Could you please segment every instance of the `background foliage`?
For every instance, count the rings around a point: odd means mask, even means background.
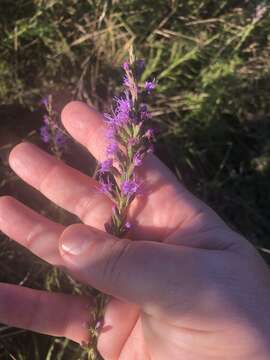
[[[39,143],[36,131],[41,124],[42,110],[39,105],[40,98],[50,92],[54,95],[58,109],[71,98],[81,99],[103,110],[109,107],[112,95],[117,91],[120,79],[119,66],[126,57],[129,46],[133,44],[139,58],[146,58],[147,66],[144,77],[156,77],[159,85],[153,104],[154,118],[158,130],[156,150],[158,154],[185,184],[190,189],[209,204],[234,227],[248,237],[267,256],[269,252],[270,205],[270,140],[270,104],[269,100],[270,84],[270,14],[266,4],[261,1],[212,0],[143,0],[102,1],[86,0],[1,0],[0,5],[0,177],[0,195],[8,192],[63,223],[72,220],[21,183],[7,167],[7,154],[12,146],[23,139]],[[2,235],[0,246],[0,280],[38,288],[60,291],[80,292],[81,287],[70,278],[30,255]],[[0,358],[7,359],[84,359],[88,356],[75,345],[69,342],[2,326],[0,330]],[[85,170],[89,164],[85,159],[83,165],[74,161],[70,150],[66,161]],[[79,150],[72,144],[70,149]]]

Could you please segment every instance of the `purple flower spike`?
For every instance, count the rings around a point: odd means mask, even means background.
[[[146,81],[144,85],[144,87],[147,93],[150,94],[156,87],[156,83],[153,81]]]
[[[102,193],[106,194],[110,194],[112,192],[113,188],[113,186],[111,182],[109,181],[107,182],[101,182],[100,184],[99,191]]]
[[[139,184],[134,180],[130,180],[130,181],[127,180],[123,182],[121,187],[123,194],[127,196],[131,196],[137,193],[139,188]]]
[[[142,181],[137,174],[138,167],[142,165],[144,160],[148,153],[152,151],[152,146],[151,142],[153,135],[153,130],[149,129],[149,122],[150,115],[145,101],[149,94],[155,89],[156,85],[155,81],[144,81],[141,76],[144,69],[144,60],[137,61],[132,49],[130,49],[130,62],[125,61],[122,66],[123,72],[122,92],[120,96],[114,97],[113,102],[112,110],[110,114],[104,114],[104,119],[106,127],[106,138],[108,143],[106,150],[106,159],[101,163],[97,172],[97,177],[100,184],[98,189],[112,201],[111,216],[109,221],[104,224],[105,231],[119,238],[123,238],[133,226],[128,220],[129,209],[136,197],[146,194]],[[106,296],[102,296],[97,300],[97,305],[103,306],[103,300]],[[96,328],[100,328],[99,317],[99,312],[97,312],[97,316]]]
[[[106,151],[107,156],[114,156],[116,153],[118,149],[118,147],[117,143],[113,142],[111,143],[107,146]]]
[[[101,185],[101,191],[109,195],[114,204],[110,223],[105,224],[105,230],[110,233],[118,237],[124,236],[131,226],[127,221],[127,217],[128,209],[134,199],[142,193],[142,185],[136,174],[136,169],[143,164],[146,155],[152,151],[151,141],[153,137],[153,132],[149,127],[149,119],[151,115],[145,102],[146,95],[151,93],[156,87],[155,81],[146,81],[141,87],[141,75],[145,68],[143,59],[136,61],[132,55],[130,63],[125,61],[122,67],[124,71],[122,84],[123,91],[120,96],[114,97],[113,106],[112,110],[110,114],[106,113],[104,115],[106,127],[106,136],[108,143],[106,150],[106,160],[102,163],[98,172]]]
[[[39,102],[46,107],[46,114],[43,115],[43,126],[41,126],[39,131],[42,141],[47,144],[49,143],[52,151],[57,157],[61,157],[63,153],[66,149],[64,146],[68,138],[63,130],[59,127],[58,122],[58,117],[57,113],[54,109],[52,104],[52,95],[48,95],[48,96],[44,98]]]
[[[46,125],[45,125],[41,127],[40,130],[40,134],[41,138],[44,143],[49,143],[51,137],[48,126]]]
[[[101,173],[105,173],[110,171],[112,167],[113,163],[113,160],[112,159],[108,159],[106,160],[102,162],[101,161],[99,172]]]

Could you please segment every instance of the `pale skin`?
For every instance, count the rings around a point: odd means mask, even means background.
[[[49,220],[10,197],[0,197],[0,230],[44,260],[54,265],[63,267],[79,280],[111,295],[112,299],[106,309],[104,327],[99,337],[98,348],[105,360],[180,360],[266,360],[270,358],[270,276],[269,269],[255,249],[240,235],[232,230],[208,207],[187,191],[161,162],[155,156],[149,156],[138,172],[144,183],[144,194],[135,201],[130,211],[129,219],[134,225],[127,239],[117,239],[104,232],[104,223],[109,219],[112,205],[109,199],[98,192],[96,182],[30,144],[22,143],[14,148],[10,156],[10,166],[26,182],[38,190],[57,205],[78,216],[82,223],[75,224],[66,228]],[[7,284],[0,284],[0,322],[11,325],[53,335],[66,337],[80,343],[90,341],[87,326],[92,300],[85,297],[48,293]],[[71,102],[62,111],[62,122],[71,136],[87,148],[99,161],[103,159],[106,141],[102,116],[81,102]]]

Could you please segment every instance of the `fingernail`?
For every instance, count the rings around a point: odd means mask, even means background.
[[[82,236],[70,237],[72,236],[66,236],[66,238],[62,239],[62,243],[61,246],[64,251],[72,255],[78,255],[84,252],[89,245],[89,242],[84,235],[80,235]]]

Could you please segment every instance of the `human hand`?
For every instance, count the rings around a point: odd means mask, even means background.
[[[25,181],[40,191],[49,199],[79,217],[86,225],[76,224],[66,228],[49,220],[27,208],[12,198],[4,197],[0,199],[0,230],[51,264],[63,266],[76,278],[113,296],[106,309],[104,326],[99,338],[98,348],[105,360],[165,359],[206,360],[211,359],[228,360],[265,360],[270,358],[269,329],[270,280],[269,269],[253,247],[242,237],[227,227],[213,211],[186,190],[157,158],[149,156],[139,171],[144,185],[144,195],[135,200],[130,210],[130,222],[134,225],[129,235],[130,239],[117,239],[103,231],[103,225],[110,218],[112,204],[108,198],[98,192],[96,182],[29,144],[19,144],[10,154],[10,166]],[[12,325],[60,336],[65,336],[78,342],[88,341],[88,333],[84,324],[89,318],[91,301],[83,297],[46,293],[5,284],[0,284],[0,321]],[[105,146],[104,125],[100,115],[80,102],[72,102],[65,107],[62,114],[63,123],[69,133],[92,153],[99,160],[103,159]]]

